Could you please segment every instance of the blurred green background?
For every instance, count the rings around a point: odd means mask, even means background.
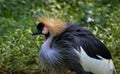
[[[70,22],[75,22],[79,23],[83,26],[87,27],[90,31],[94,33],[94,35],[104,43],[108,48],[112,54],[114,63],[117,70],[118,71],[120,71],[120,0],[63,0],[14,0],[0,0],[0,74],[46,74],[46,73],[40,70],[38,58],[39,49],[41,45],[44,41],[44,36],[31,36],[32,32],[36,30],[37,21],[36,18],[37,16],[41,16],[58,17],[67,22],[72,21]]]

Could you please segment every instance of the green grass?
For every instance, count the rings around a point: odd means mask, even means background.
[[[50,0],[46,1],[42,0],[38,1],[39,0],[0,0],[0,73],[8,73],[34,74],[39,73],[43,74],[39,69],[39,64],[38,57],[39,49],[44,40],[44,36],[31,36],[32,32],[36,30],[36,21],[37,23],[36,17],[42,15],[52,17],[58,17],[67,22],[71,21],[72,22],[76,22],[90,29],[97,37],[99,39],[108,47],[112,54],[114,63],[117,70],[120,71],[120,22],[120,9],[119,0],[113,0],[115,1],[109,0],[102,1],[90,0],[83,1],[73,0],[69,1],[67,0],[61,1],[63,0]],[[94,21],[88,22],[86,21],[88,17],[89,17],[95,20]]]

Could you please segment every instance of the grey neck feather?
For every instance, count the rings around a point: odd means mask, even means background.
[[[42,68],[50,70],[52,73],[50,74],[55,74],[52,72],[56,72],[58,71],[54,71],[59,67],[57,66],[61,66],[63,61],[62,62],[62,57],[58,49],[54,48],[50,48],[51,43],[53,39],[53,38],[51,35],[43,44],[41,48],[39,56],[40,62],[40,64]]]

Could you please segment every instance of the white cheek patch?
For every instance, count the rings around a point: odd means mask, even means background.
[[[48,32],[48,28],[44,27],[42,32],[43,34],[47,34]]]

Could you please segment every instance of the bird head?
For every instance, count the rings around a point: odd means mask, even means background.
[[[45,23],[40,22],[37,26],[37,31],[31,35],[35,35],[44,34],[48,34],[48,27],[43,24]]]
[[[33,33],[33,35],[37,35],[42,34],[46,35],[50,34],[52,36],[57,36],[58,35],[65,30],[66,26],[67,27],[65,23],[59,19],[47,18],[43,17],[45,18],[40,18],[40,22],[37,26],[37,32]]]

